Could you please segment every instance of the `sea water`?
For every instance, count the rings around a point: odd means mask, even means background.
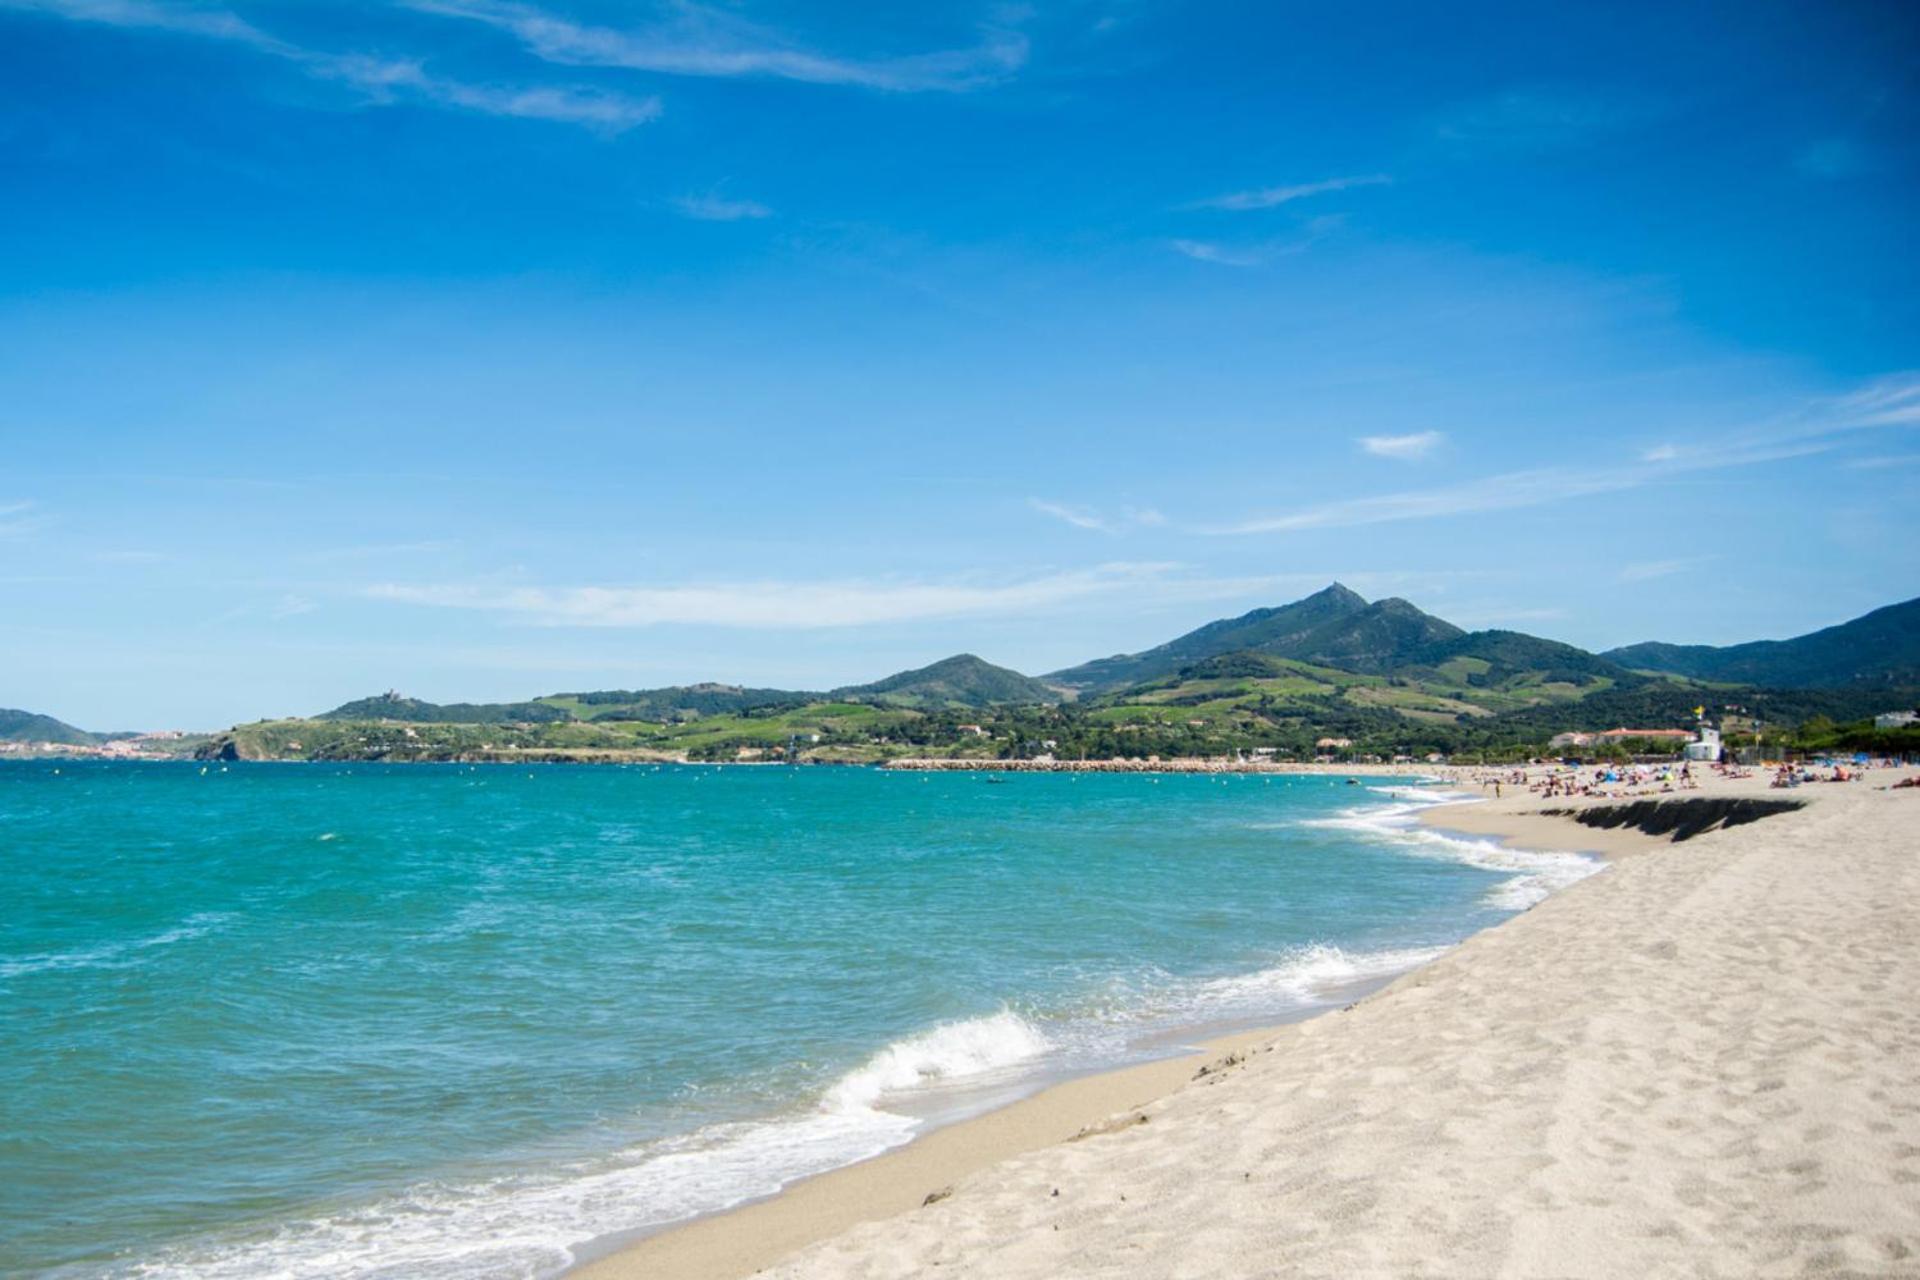
[[[9,763],[0,775],[0,1274],[151,1277],[541,1277],[563,1271],[590,1242],[711,1212],[903,1143],[930,1123],[1069,1074],[1159,1055],[1204,1030],[1294,1018],[1425,960],[1596,867],[1579,856],[1517,853],[1413,826],[1412,814],[1444,792],[1305,776],[992,775],[793,768]]]

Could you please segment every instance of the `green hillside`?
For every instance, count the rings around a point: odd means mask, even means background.
[[[385,694],[354,700],[314,718],[322,720],[339,721],[372,721],[387,720],[411,723],[446,724],[478,724],[545,723],[571,719],[569,712],[538,702],[499,704],[435,704],[411,698],[390,691]]]
[[[856,701],[869,701],[884,705],[928,707],[982,707],[1000,705],[1059,703],[1064,695],[1043,682],[1007,668],[994,665],[972,654],[959,654],[922,668],[904,671],[869,684],[837,690],[835,696]]]
[[[97,736],[49,716],[16,709],[0,708],[0,741],[15,742],[41,742],[59,745],[90,745],[102,740]]]
[[[745,687],[716,683],[704,683],[647,690],[615,690],[557,694],[544,697],[537,701],[583,720],[679,721],[720,714],[740,714],[764,709],[798,706],[821,699],[824,695],[799,691]]]
[[[1726,647],[1676,645],[1651,641],[1610,651],[1602,656],[1629,668],[1681,675],[1695,679],[1786,688],[1898,687],[1920,685],[1920,598],[1878,609],[1851,621],[1784,641],[1758,641]]]
[[[1142,653],[1099,659],[1045,676],[1048,683],[1073,689],[1103,692],[1166,677],[1207,658],[1245,651],[1298,656],[1293,650],[1301,639],[1369,607],[1365,599],[1337,582],[1317,593],[1287,605],[1258,609],[1236,618],[1216,621]]]

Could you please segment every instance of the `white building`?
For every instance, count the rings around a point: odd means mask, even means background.
[[[1874,719],[1875,727],[1881,729],[1888,729],[1910,727],[1920,722],[1920,711],[1904,710],[1877,714]]]
[[[1719,729],[1702,725],[1696,740],[1687,744],[1683,750],[1686,760],[1710,762],[1719,760],[1721,755],[1721,738]]]

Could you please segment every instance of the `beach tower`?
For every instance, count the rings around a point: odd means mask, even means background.
[[[1684,751],[1685,758],[1690,761],[1713,762],[1720,760],[1721,750],[1721,738],[1719,729],[1702,724],[1696,739],[1685,746]]]

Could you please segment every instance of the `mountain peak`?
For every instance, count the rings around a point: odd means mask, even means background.
[[[915,705],[984,707],[994,705],[1057,703],[1062,699],[1060,693],[1046,684],[1004,667],[1000,667],[970,653],[959,653],[923,667],[904,671],[866,685],[849,687],[836,691],[837,696]]]
[[[1172,641],[1144,652],[1102,659],[1052,674],[1048,680],[1076,689],[1110,689],[1170,675],[1198,661],[1238,650],[1294,657],[1292,650],[1301,639],[1323,628],[1364,613],[1370,607],[1364,598],[1337,581],[1315,593],[1286,605],[1256,609],[1238,617],[1210,623]]]

